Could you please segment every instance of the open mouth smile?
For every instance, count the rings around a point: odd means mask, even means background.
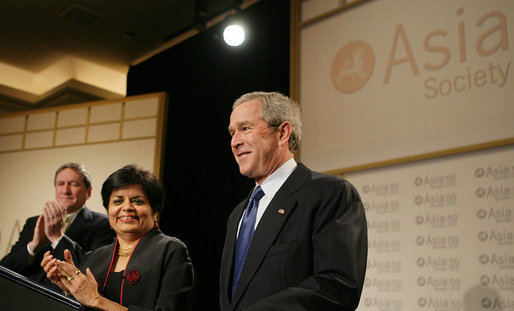
[[[131,222],[135,221],[139,219],[137,216],[122,216],[118,217],[118,220],[122,222]]]

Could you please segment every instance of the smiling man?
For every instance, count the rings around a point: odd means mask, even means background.
[[[367,227],[363,205],[355,188],[348,182],[338,177],[313,172],[301,163],[295,163],[294,154],[301,141],[301,118],[299,106],[289,98],[279,93],[254,92],[244,95],[234,102],[230,121],[231,148],[241,174],[255,180],[255,185],[248,197],[235,208],[229,217],[220,273],[220,305],[222,311],[249,310],[355,310],[359,302],[365,273],[367,256]]]
[[[58,168],[54,176],[55,196],[55,201],[47,201],[44,205],[41,215],[28,218],[21,232],[18,240],[9,253],[1,260],[0,265],[12,270],[51,287],[56,288],[47,278],[40,264],[44,253],[49,249],[56,258],[63,260],[63,250],[69,249],[76,261],[80,261],[84,253],[109,243],[114,239],[114,233],[110,228],[107,216],[90,210],[85,205],[91,194],[92,189],[90,174],[84,165],[73,163],[67,163]]]

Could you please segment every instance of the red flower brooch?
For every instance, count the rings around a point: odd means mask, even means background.
[[[132,285],[133,285],[139,281],[141,277],[141,275],[139,271],[135,269],[132,269],[128,274],[126,277],[127,281]]]

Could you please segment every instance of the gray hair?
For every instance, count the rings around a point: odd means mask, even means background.
[[[243,95],[234,102],[232,109],[233,110],[241,103],[254,99],[258,99],[261,103],[261,116],[270,127],[274,129],[278,128],[283,122],[287,121],[291,123],[292,127],[292,132],[289,141],[289,150],[294,153],[298,148],[301,141],[302,133],[302,125],[300,107],[298,104],[288,97],[278,92],[251,92]]]
[[[83,176],[83,181],[87,189],[91,188],[92,183],[92,179],[90,174],[86,167],[83,165],[72,162],[71,162],[64,164],[56,170],[54,178],[54,187],[56,184],[56,178],[59,172],[67,168],[69,168],[73,169],[79,173]]]

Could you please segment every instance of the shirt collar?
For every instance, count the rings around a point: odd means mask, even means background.
[[[260,185],[263,190],[266,197],[270,200],[273,198],[276,193],[294,170],[296,168],[297,164],[293,157],[283,164],[264,180],[264,182]],[[256,187],[259,186],[256,182]]]
[[[84,205],[82,208],[72,213],[67,213],[67,221],[71,223],[75,218],[82,210],[83,209],[86,207]]]

